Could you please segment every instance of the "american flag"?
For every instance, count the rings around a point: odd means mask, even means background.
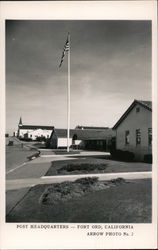
[[[69,51],[69,41],[68,36],[64,46],[62,54],[61,61],[59,66],[60,68],[62,64],[65,56],[66,52]]]

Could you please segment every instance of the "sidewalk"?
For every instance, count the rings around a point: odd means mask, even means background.
[[[12,190],[19,189],[23,188],[30,187],[40,184],[48,184],[61,182],[68,181],[74,181],[80,178],[91,177],[98,177],[99,180],[102,181],[114,179],[118,178],[131,179],[144,179],[151,178],[152,176],[152,172],[133,172],[127,173],[123,172],[121,173],[115,173],[95,174],[90,174],[74,175],[54,176],[43,176],[40,178],[33,178],[21,179],[17,179],[7,180],[6,184],[6,190]]]

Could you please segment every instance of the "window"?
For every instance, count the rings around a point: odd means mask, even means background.
[[[151,146],[152,144],[152,128],[148,128],[148,145]]]
[[[125,132],[125,144],[128,145],[129,144],[130,134],[129,130],[128,130],[126,131]]]
[[[136,132],[136,145],[137,145],[141,144],[141,133],[140,129],[137,129]]]
[[[140,112],[140,107],[136,107],[136,113]]]

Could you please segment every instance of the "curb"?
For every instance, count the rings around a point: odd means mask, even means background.
[[[28,160],[30,161],[40,156],[40,151],[36,152],[36,153],[32,155],[27,157]]]

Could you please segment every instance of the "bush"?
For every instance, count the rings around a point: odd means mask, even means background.
[[[22,141],[27,141],[28,142],[33,140],[30,138],[18,138]]]
[[[129,161],[133,161],[134,159],[134,153],[133,153],[129,151],[117,150],[115,150],[111,152],[112,157],[118,160]]]
[[[76,180],[76,181],[74,182],[79,183],[83,185],[92,185],[97,182],[98,182],[98,177],[87,177],[85,178],[81,178]]]
[[[38,136],[36,139],[36,141],[41,142],[43,141],[46,142],[46,138],[43,136]]]
[[[110,182],[116,185],[118,184],[125,183],[125,179],[121,178],[116,178],[118,179],[112,179]]]
[[[9,141],[8,144],[8,146],[13,146],[14,145],[14,141]]]
[[[123,156],[124,160],[129,161],[133,161],[134,159],[134,153],[128,151],[124,151]]]
[[[84,163],[80,164],[68,164],[59,169],[58,168],[58,173],[62,172],[63,171],[71,172],[76,171],[88,171],[101,170],[105,170],[107,164],[97,164],[99,165],[95,164]]]
[[[144,162],[147,163],[152,163],[152,154],[148,154],[144,155]]]

